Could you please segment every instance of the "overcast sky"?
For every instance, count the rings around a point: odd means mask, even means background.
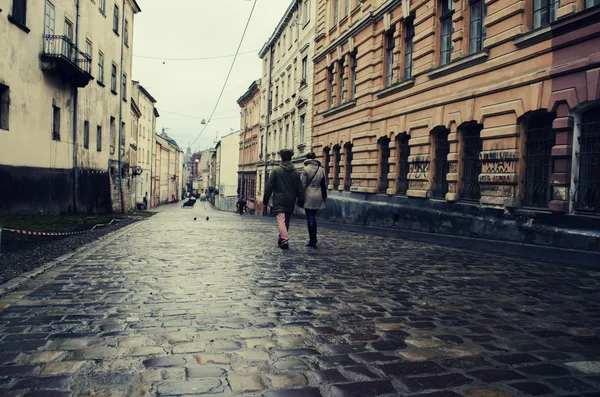
[[[208,120],[224,82],[233,57],[208,60],[174,60],[181,59],[216,57],[233,55],[239,43],[254,0],[137,0],[142,12],[135,17],[133,76],[155,97],[160,115],[156,126],[159,133],[164,126],[184,151],[202,130],[201,118]],[[232,127],[236,132],[240,127],[239,107],[236,101],[246,90],[253,81],[260,78],[261,66],[258,51],[268,39],[292,0],[256,0],[257,4],[233,71],[212,121],[192,149],[202,150],[213,145],[217,133],[221,136],[228,134]],[[179,113],[190,117],[173,114]]]

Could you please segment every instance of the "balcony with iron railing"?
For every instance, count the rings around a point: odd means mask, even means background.
[[[55,73],[60,75],[67,80],[72,82],[78,87],[84,87],[94,78],[91,74],[91,57],[80,50],[67,36],[49,35],[43,35],[43,46],[41,55],[42,67],[43,70]]]

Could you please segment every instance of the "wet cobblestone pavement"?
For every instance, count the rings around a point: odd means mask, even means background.
[[[322,230],[320,249],[313,251],[303,246],[307,235],[303,220],[293,224],[290,251],[280,251],[275,244],[275,221],[218,213],[201,204],[191,211],[170,205],[153,218],[134,225],[91,249],[73,257],[0,299],[0,396],[189,396],[193,395],[290,397],[413,396],[443,397],[568,396],[600,396],[600,272],[529,261],[386,238]]]

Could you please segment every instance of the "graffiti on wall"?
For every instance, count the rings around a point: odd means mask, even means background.
[[[426,190],[428,187],[428,182],[424,181],[409,181],[409,189],[414,190]]]
[[[409,164],[409,172],[412,178],[419,179],[427,179],[429,170],[429,161],[426,160],[426,158],[420,156],[416,156],[414,161]]]
[[[511,151],[497,151],[493,152],[481,153],[482,167],[484,173],[503,174],[515,173],[518,159],[515,152]]]
[[[486,183],[511,183],[512,181],[510,176],[508,175],[480,175],[479,178],[479,182]]]
[[[481,185],[481,192],[482,196],[506,197],[513,197],[513,190],[514,190],[513,186],[503,185]]]

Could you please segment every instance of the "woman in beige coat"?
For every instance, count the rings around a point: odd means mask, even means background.
[[[304,210],[306,214],[308,230],[310,239],[307,246],[315,248],[317,244],[317,228],[316,215],[318,210],[326,208],[327,192],[327,183],[325,171],[316,157],[315,153],[309,152],[307,156],[301,176],[302,183],[305,188]]]

